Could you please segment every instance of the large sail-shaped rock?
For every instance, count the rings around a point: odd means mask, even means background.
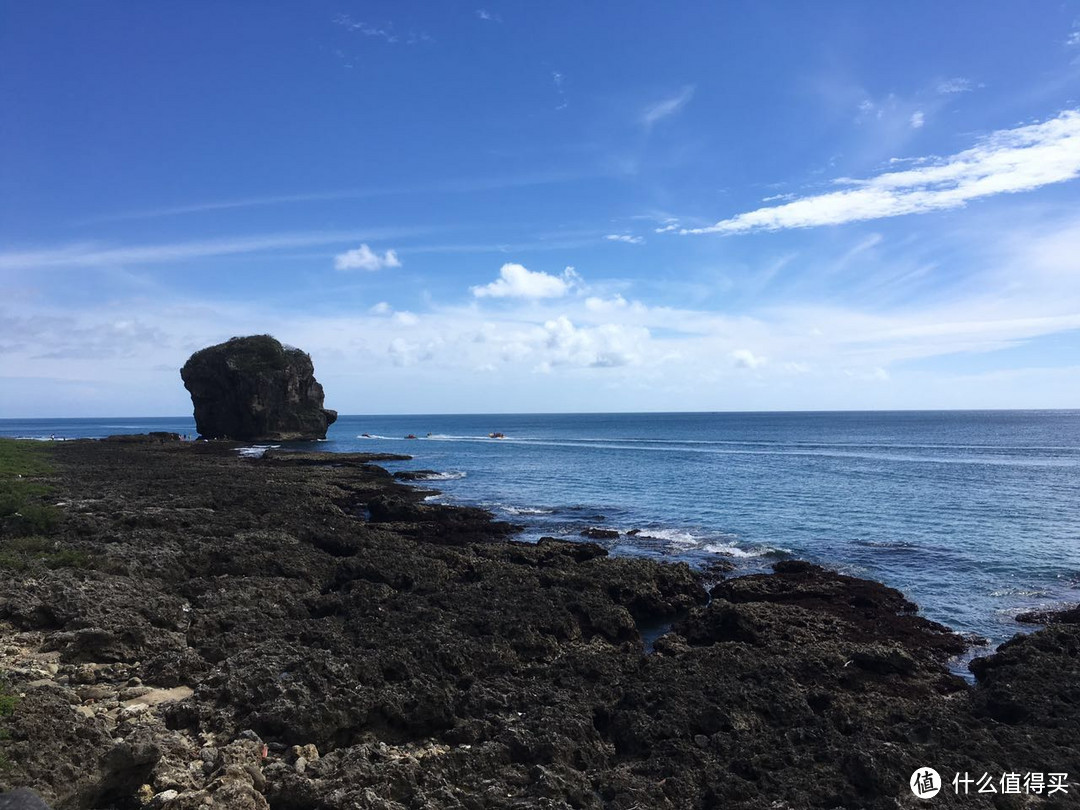
[[[308,354],[296,348],[286,347],[269,335],[232,338],[226,342],[200,350],[192,355],[181,370],[181,377],[192,398],[197,429],[201,437],[281,441],[325,438],[327,427],[337,419],[336,411],[323,408],[324,390],[315,379],[312,361]]]

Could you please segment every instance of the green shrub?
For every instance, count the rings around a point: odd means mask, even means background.
[[[10,717],[14,712],[19,700],[18,695],[13,692],[5,676],[0,675],[0,719]]]
[[[24,504],[18,512],[20,533],[30,534],[51,532],[59,526],[61,516],[58,510],[53,506],[40,504]]]

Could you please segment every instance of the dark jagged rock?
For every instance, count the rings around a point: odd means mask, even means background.
[[[393,474],[395,479],[402,481],[421,481],[434,479],[438,479],[441,475],[438,471],[425,469],[419,470],[398,471]]]
[[[247,441],[276,441],[321,439],[337,417],[336,411],[323,408],[324,394],[322,386],[316,381],[310,356],[299,349],[286,347],[269,335],[236,338],[194,353],[181,370],[181,377],[192,398],[197,429],[201,437],[209,439],[228,438]]]
[[[1050,625],[1055,624],[1080,624],[1080,604],[1072,607],[1055,610],[1026,612],[1016,615],[1016,621],[1028,624]]]
[[[617,539],[621,534],[616,530],[597,527],[590,527],[581,531],[581,536],[591,539]]]
[[[108,436],[100,441],[119,443],[134,444],[142,443],[147,444],[177,442],[181,440],[181,436],[173,432],[151,432],[144,434],[121,434]]]

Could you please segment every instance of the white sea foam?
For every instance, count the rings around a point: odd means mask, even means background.
[[[429,440],[442,441],[512,441],[509,437],[496,438],[489,435],[464,435],[442,434],[431,434],[421,437]]]
[[[760,556],[765,552],[753,552],[745,550],[733,545],[715,544],[708,544],[703,547],[706,552],[728,556],[743,558],[747,558]]]
[[[261,458],[268,449],[275,449],[280,447],[280,445],[256,445],[249,447],[242,447],[237,450],[239,456],[246,458]]]
[[[525,507],[511,506],[499,504],[495,504],[494,506],[504,512],[515,515],[545,515],[554,514],[556,510],[533,507]]]
[[[703,538],[688,531],[676,529],[643,529],[635,536],[639,538],[648,538],[666,541],[677,545],[688,546],[695,546],[700,544]]]
[[[729,544],[712,543],[704,546],[704,551],[711,553],[740,558],[748,558],[791,553],[790,550],[761,545],[748,549]]]
[[[440,472],[424,475],[420,480],[440,481],[464,479],[468,474],[463,471],[448,471],[446,472]]]
[[[998,598],[1005,597],[1036,597],[1045,598],[1051,595],[1049,591],[1044,589],[1027,589],[1020,587],[1008,587],[996,590],[990,593],[990,596]]]

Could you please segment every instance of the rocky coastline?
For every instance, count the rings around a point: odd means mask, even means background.
[[[964,638],[924,618],[898,591],[799,562],[778,563],[774,573],[742,576],[610,555],[596,543],[546,539],[535,545],[514,541],[515,528],[481,510],[424,503],[431,490],[410,487],[374,464],[375,455],[273,452],[243,459],[232,442],[185,442],[159,435],[127,440],[66,442],[49,450],[51,470],[38,475],[61,518],[42,532],[40,558],[24,551],[18,565],[0,569],[0,787],[34,789],[54,810],[96,808],[332,810],[430,808],[615,808],[867,809],[931,806],[908,789],[912,772],[930,766],[943,775],[1068,772],[1068,791],[956,795],[948,785],[931,802],[935,807],[1064,808],[1080,804],[1080,626],[1076,612],[1030,617],[1045,626],[973,661],[974,685],[949,672],[948,661],[967,647]]]

